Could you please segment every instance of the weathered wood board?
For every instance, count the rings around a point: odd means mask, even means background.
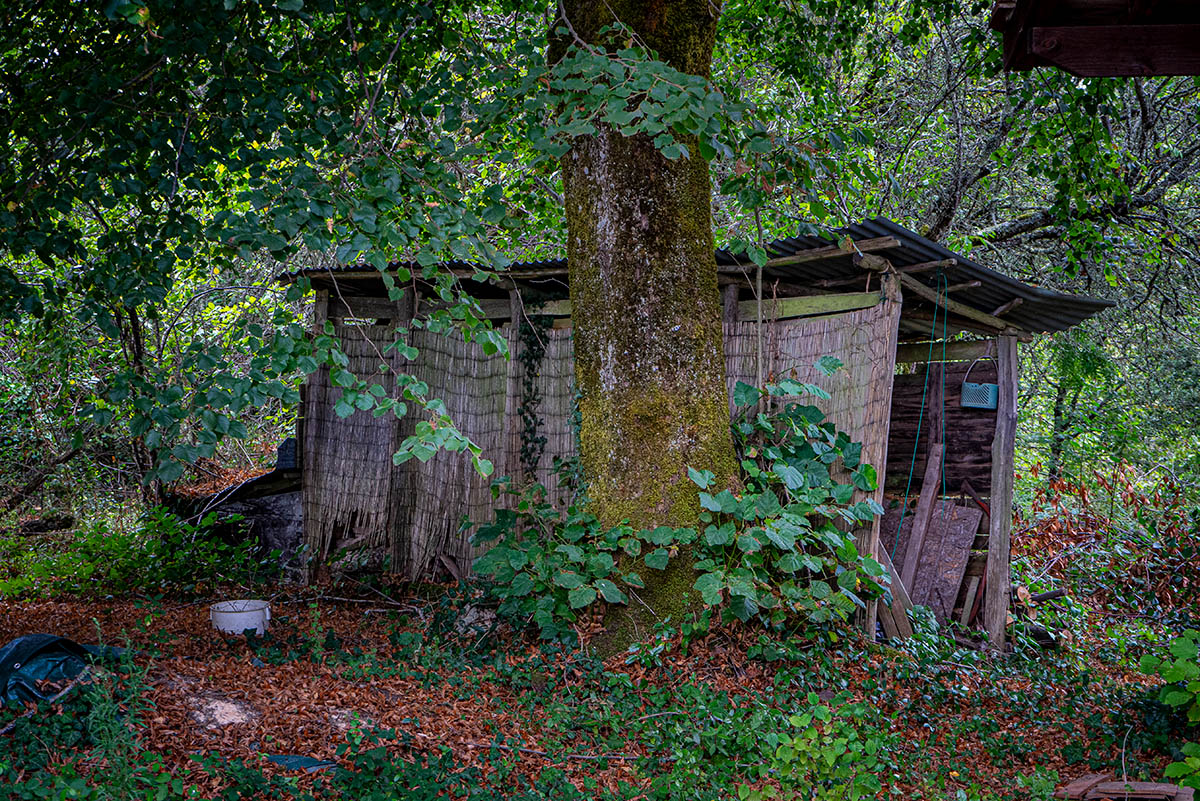
[[[1081,799],[1085,801],[1100,801],[1104,799],[1138,799],[1164,801],[1191,801],[1194,797],[1194,789],[1166,783],[1117,781],[1111,774],[1088,774],[1056,790],[1053,797],[1061,799]]]
[[[913,373],[895,376],[893,387],[885,481],[888,489],[904,491],[911,471],[915,479],[910,491],[918,491],[917,483],[924,473],[928,451],[928,437],[935,411],[935,396],[941,389],[944,380],[944,401],[936,403],[938,414],[944,409],[945,453],[945,492],[954,492],[967,480],[981,496],[991,495],[991,448],[995,430],[997,411],[961,407],[961,387],[969,369],[969,381],[979,383],[996,383],[996,363],[988,358],[976,363],[964,362],[946,364],[943,376],[935,370],[938,380],[935,386],[925,379],[926,365],[917,365]]]
[[[913,580],[907,589],[913,603],[929,607],[941,623],[950,620],[966,568],[971,546],[983,513],[978,509],[959,506],[951,501],[939,500],[936,505],[919,556]],[[894,508],[884,516],[881,528],[881,547],[896,551],[898,569],[905,570],[899,563],[902,558],[905,562],[913,556],[907,553],[914,516],[905,515],[898,545],[896,544],[897,528],[900,522],[900,510]]]
[[[888,639],[906,639],[913,636],[913,630],[907,614],[912,605],[898,572],[891,562],[888,552],[881,546],[877,553],[878,562],[886,569],[891,582],[890,587],[892,599],[891,605],[880,605],[878,618]]]

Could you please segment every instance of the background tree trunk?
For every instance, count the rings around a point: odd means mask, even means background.
[[[649,138],[607,131],[576,139],[562,163],[567,225],[577,382],[581,395],[581,455],[592,510],[606,526],[628,520],[634,527],[697,526],[699,510],[695,486],[687,478],[687,467],[712,470],[722,486],[735,481],[736,461],[730,432],[719,296],[712,229],[709,168],[693,141],[686,141],[690,158],[670,161],[662,157]],[[695,74],[709,74],[720,5],[703,0],[657,2],[572,0],[562,5],[574,35],[602,47],[596,32],[619,19],[672,67]],[[656,620],[669,617],[676,623],[693,602],[694,571],[688,554],[681,554],[662,572],[640,569],[648,587],[626,607],[613,607],[601,651],[613,651],[648,633]],[[561,54],[570,42],[552,38],[550,55]]]

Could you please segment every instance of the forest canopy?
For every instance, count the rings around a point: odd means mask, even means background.
[[[284,270],[351,262],[408,264],[391,291],[399,298],[407,276],[434,286],[444,306],[416,324],[505,347],[440,261],[470,260],[484,277],[513,259],[563,254],[565,229],[559,161],[572,139],[604,127],[650,136],[666,159],[687,158],[690,140],[711,166],[715,240],[762,259],[760,245],[776,237],[823,230],[873,215],[885,215],[1018,278],[1121,301],[1103,320],[1042,346],[1026,359],[1024,457],[1073,475],[1095,460],[1129,459],[1190,475],[1197,469],[1188,421],[1200,356],[1195,343],[1197,87],[1193,79],[1078,79],[1056,71],[1001,74],[999,43],[986,29],[987,4],[934,0],[723,4],[708,80],[670,68],[629,30],[610,30],[611,47],[591,47],[577,39],[551,62],[546,41],[554,30],[571,40],[571,23],[552,5],[529,3],[340,4],[292,0],[275,3],[108,3],[102,10],[68,2],[6,4],[0,109],[5,135],[0,145],[0,313],[4,314],[5,388],[14,484],[46,454],[67,455],[84,441],[124,477],[178,478],[198,458],[247,455],[226,438],[276,440],[296,399],[296,378],[323,364],[339,368],[338,343],[304,335],[302,285],[286,294],[272,280]],[[341,375],[347,406],[401,413],[416,406],[441,424],[438,445],[471,451],[418,381],[376,399],[358,376]]]

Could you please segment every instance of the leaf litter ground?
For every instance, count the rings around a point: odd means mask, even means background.
[[[548,766],[558,767],[574,785],[632,798],[670,771],[682,752],[650,727],[669,721],[674,730],[694,729],[696,751],[712,750],[711,740],[726,737],[694,703],[672,706],[671,695],[726,699],[730,708],[792,703],[813,691],[826,700],[843,691],[878,708],[896,770],[882,778],[886,792],[919,797],[1017,797],[1017,779],[1054,770],[1062,781],[1098,768],[1134,763],[1153,773],[1163,760],[1152,754],[1123,753],[1119,733],[1137,724],[1122,717],[1121,704],[1145,691],[1147,678],[1122,667],[1082,662],[1081,657],[990,660],[946,646],[913,653],[842,640],[799,643],[784,659],[765,661],[760,633],[747,629],[722,629],[681,649],[678,636],[663,641],[661,652],[631,662],[620,656],[589,670],[576,651],[545,656],[533,642],[506,632],[434,630],[445,606],[423,592],[380,609],[378,599],[332,599],[314,594],[276,597],[269,640],[216,634],[208,621],[208,599],[191,603],[63,600],[0,603],[0,641],[35,632],[50,632],[88,643],[128,644],[149,667],[147,696],[154,707],[139,735],[144,746],[162,754],[172,771],[185,772],[192,754],[212,753],[256,763],[266,754],[294,754],[337,761],[337,748],[359,727],[378,727],[405,733],[394,745],[398,759],[416,749],[451,749],[457,762],[493,772],[499,753],[507,767],[532,778]],[[753,733],[738,760],[767,759],[765,751],[753,754]],[[628,688],[619,704],[610,696],[617,685]]]

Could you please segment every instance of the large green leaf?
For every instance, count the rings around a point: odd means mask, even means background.
[[[568,601],[571,608],[576,609],[585,607],[594,602],[597,596],[596,590],[589,586],[581,586],[570,591],[568,595]]]

